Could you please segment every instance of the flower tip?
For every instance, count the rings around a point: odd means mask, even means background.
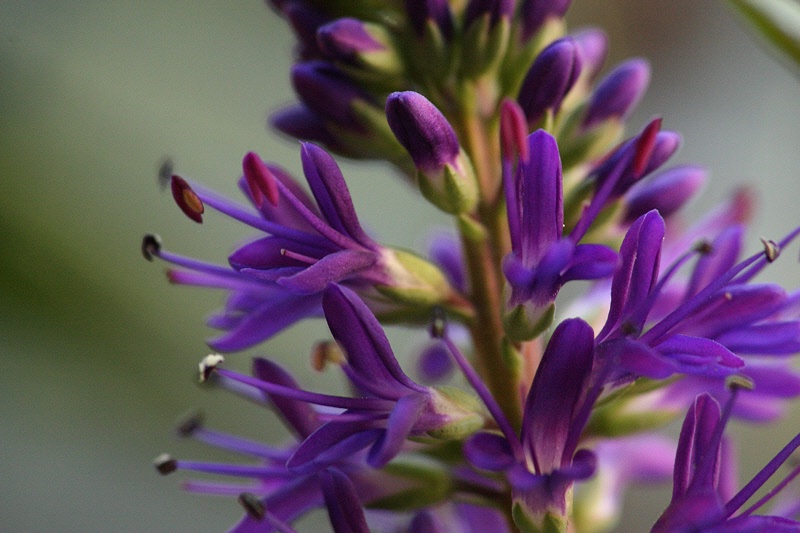
[[[633,168],[634,176],[639,177],[645,172],[656,144],[658,134],[661,128],[662,118],[656,117],[649,122],[637,139],[634,153]]]
[[[203,427],[203,414],[198,411],[193,411],[184,417],[178,424],[176,428],[177,433],[179,436],[184,438],[192,436],[195,432]]]
[[[217,354],[208,354],[199,364],[200,382],[205,382],[222,362],[224,361],[224,356]]]
[[[161,248],[161,238],[155,234],[147,234],[142,238],[141,249],[142,253],[145,259],[152,262],[154,257],[159,255]]]
[[[266,509],[262,501],[257,498],[253,493],[245,492],[239,495],[237,499],[239,503],[250,517],[256,520],[262,520],[266,514]]]
[[[243,173],[253,200],[257,207],[261,209],[265,197],[273,206],[278,206],[279,192],[276,178],[269,168],[257,154],[253,152],[248,152],[244,157],[242,161]]]
[[[167,475],[177,470],[177,461],[168,454],[165,453],[160,455],[154,459],[154,465],[156,469],[159,473],[163,475]]]
[[[198,195],[194,192],[189,184],[182,178],[176,175],[172,175],[171,180],[171,189],[174,200],[187,217],[198,223],[202,223],[202,215],[204,212],[204,204]]]

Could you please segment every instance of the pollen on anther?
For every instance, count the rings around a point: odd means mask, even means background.
[[[209,379],[210,376],[217,367],[219,365],[224,361],[224,357],[218,354],[209,354],[199,363],[200,381],[203,382]]]
[[[184,179],[174,174],[171,179],[171,189],[174,200],[187,217],[198,223],[202,223],[202,215],[204,212],[204,204],[198,195],[193,191],[191,187]]]
[[[764,249],[764,253],[766,258],[768,262],[772,263],[779,257],[781,250],[777,243],[772,240],[768,240],[762,237],[760,239],[763,245]]]
[[[144,257],[149,261],[153,261],[153,258],[159,254],[161,247],[161,238],[155,234],[147,234],[142,238],[141,250]]]

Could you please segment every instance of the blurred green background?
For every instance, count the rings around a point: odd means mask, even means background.
[[[203,408],[212,426],[276,442],[282,433],[271,417],[222,394],[206,391],[194,385],[196,363],[206,354],[204,317],[223,301],[220,293],[169,286],[163,275],[163,265],[146,263],[138,250],[143,233],[158,232],[169,249],[219,262],[248,231],[212,213],[201,227],[186,219],[156,182],[157,167],[166,156],[173,160],[177,171],[235,197],[240,158],[249,149],[299,172],[296,145],[265,131],[267,111],[293,100],[288,77],[292,45],[287,27],[258,0],[230,2],[164,0],[75,2],[3,0],[0,10],[0,354],[0,531],[221,531],[241,515],[235,501],[185,494],[178,489],[178,476],[160,479],[150,463],[163,450],[183,457],[216,458],[205,448],[176,440],[171,432],[176,419],[191,408]],[[751,236],[778,237],[800,221],[797,205],[800,162],[800,84],[756,46],[721,2],[575,0],[569,18],[572,27],[598,23],[609,29],[613,61],[639,54],[651,59],[654,73],[650,91],[632,122],[637,127],[653,114],[663,114],[665,127],[683,132],[685,143],[676,160],[698,162],[712,169],[712,185],[692,209],[700,214],[735,185],[749,181],[759,187],[762,207]],[[430,222],[445,222],[379,164],[344,164],[362,221],[387,243],[420,248]],[[321,323],[307,323],[259,349],[305,375],[311,340],[326,336]],[[752,473],[797,430],[799,415],[775,430],[762,430],[742,445],[742,454],[754,459],[742,472]],[[637,506],[659,496],[647,511],[628,513],[623,531],[641,531],[664,504],[665,492],[637,491]],[[769,275],[794,288],[800,266],[788,256]],[[409,354],[414,341],[393,330],[398,354]],[[246,369],[247,357],[229,356],[231,366]],[[335,376],[318,378],[335,387]]]

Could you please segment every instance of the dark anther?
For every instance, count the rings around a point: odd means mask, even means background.
[[[158,235],[152,234],[148,234],[143,237],[141,245],[141,250],[144,257],[149,261],[153,261],[153,258],[159,254],[161,247],[161,239]]]
[[[249,516],[257,520],[261,520],[265,517],[266,510],[263,503],[252,493],[245,492],[238,495],[238,501]]]
[[[196,431],[203,426],[203,414],[197,411],[189,413],[184,419],[182,419],[179,423],[176,429],[179,436],[182,437],[190,437]]]
[[[160,474],[165,475],[169,474],[177,470],[177,461],[168,454],[163,454],[154,459],[154,464],[157,470]]]
[[[713,247],[711,243],[705,240],[701,240],[694,244],[693,250],[702,255],[707,255],[713,252]]]
[[[443,309],[439,306],[435,306],[432,311],[432,319],[430,327],[430,335],[434,338],[440,338],[444,337],[446,329],[446,315]]]
[[[204,204],[198,195],[193,191],[191,187],[184,179],[174,174],[171,178],[171,189],[174,200],[186,216],[198,223],[202,223],[202,215],[204,212]]]
[[[220,354],[210,354],[203,359],[199,364],[200,380],[202,382],[206,382],[216,369],[218,365],[222,363],[224,359]]]
[[[633,323],[628,321],[624,321],[620,326],[621,331],[627,336],[636,336],[640,333],[640,329]]]

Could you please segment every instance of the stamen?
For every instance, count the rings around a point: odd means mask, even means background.
[[[161,248],[161,238],[155,234],[148,234],[143,237],[141,245],[141,250],[143,255],[147,260],[152,262],[154,257],[159,255]]]
[[[190,412],[182,421],[180,421],[176,429],[179,436],[184,438],[192,436],[197,430],[202,428],[203,424],[203,417],[202,413],[198,411]]]
[[[275,177],[259,156],[253,152],[248,152],[244,157],[242,163],[244,176],[249,188],[254,202],[259,209],[263,206],[263,201],[265,196],[272,206],[278,206],[279,193]]]
[[[199,364],[200,378],[200,382],[205,382],[210,376],[224,360],[224,357],[218,354],[208,354]]]
[[[248,492],[244,492],[239,495],[237,499],[239,503],[245,510],[249,516],[257,520],[261,520],[265,517],[266,510],[262,502],[253,494]]]
[[[346,363],[346,359],[343,351],[336,341],[323,341],[316,344],[312,350],[311,355],[311,367],[318,372],[324,371],[329,364],[341,365]]]
[[[194,192],[189,184],[182,178],[174,174],[171,179],[171,188],[173,197],[180,208],[190,219],[198,223],[202,223],[202,215],[204,211],[204,204],[198,195]]]
[[[779,257],[781,250],[780,246],[772,240],[768,240],[762,237],[760,239],[764,247],[764,254],[768,262],[771,263],[775,261]]]
[[[160,474],[165,475],[169,474],[177,470],[177,461],[168,454],[165,453],[160,455],[154,459],[154,464],[157,470]]]
[[[470,384],[484,403],[492,417],[494,418],[499,428],[509,443],[515,458],[520,461],[524,460],[525,456],[520,440],[499,405],[489,391],[479,376],[464,356],[458,349],[446,333],[441,336],[442,341],[448,349]]]
[[[319,259],[308,256],[286,249],[281,249],[280,251],[281,255],[302,262],[306,263],[311,265],[317,263]]]

